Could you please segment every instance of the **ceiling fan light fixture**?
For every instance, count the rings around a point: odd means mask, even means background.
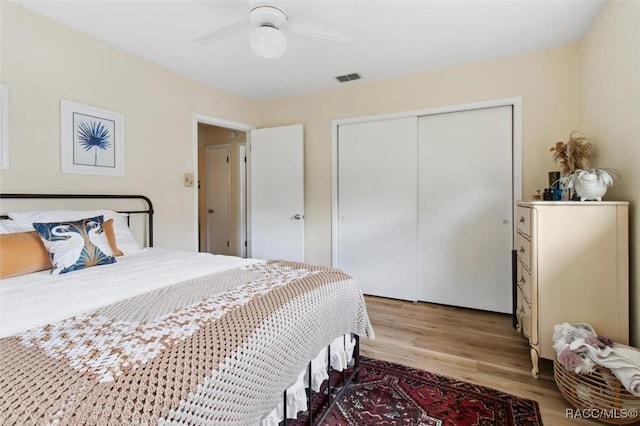
[[[263,25],[255,28],[251,31],[250,38],[250,45],[253,52],[258,56],[269,59],[276,58],[283,55],[287,47],[287,40],[285,35],[275,27],[267,25]]]

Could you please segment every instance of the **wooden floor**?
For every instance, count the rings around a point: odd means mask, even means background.
[[[565,409],[572,407],[563,399],[553,380],[552,361],[541,360],[539,380],[532,377],[528,342],[512,326],[512,316],[468,309],[423,303],[416,303],[366,296],[367,307],[376,336],[375,340],[361,339],[361,354],[374,358],[398,363],[490,387],[521,397],[536,400],[540,407],[544,426],[567,425],[597,425],[593,421],[566,419]]]

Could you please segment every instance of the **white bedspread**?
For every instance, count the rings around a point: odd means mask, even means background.
[[[150,248],[137,253],[116,258],[118,263],[94,267],[61,275],[52,275],[47,271],[16,277],[0,281],[0,337],[5,337],[96,309],[127,298],[200,276],[240,267],[261,261],[236,257],[154,248]]]

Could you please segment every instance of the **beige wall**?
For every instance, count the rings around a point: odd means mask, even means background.
[[[194,192],[187,194],[183,185],[183,173],[194,170],[193,135],[193,114],[198,113],[238,122],[253,122],[256,104],[247,99],[192,81],[151,63],[105,44],[9,2],[2,2],[2,82],[9,86],[10,96],[11,168],[0,172],[1,190],[7,192],[63,192],[142,193],[154,200],[156,211],[156,246],[183,249],[194,249]],[[110,177],[69,175],[60,174],[59,102],[61,98],[120,112],[125,116],[125,177]]]
[[[3,55],[3,44],[4,46],[3,28],[4,24],[3,23],[3,16],[4,2],[0,0],[0,83],[4,83],[2,71]]]
[[[640,262],[640,251],[637,246],[640,241],[640,210],[638,206],[640,199],[640,125],[640,1],[611,1],[605,8],[580,45],[579,128],[590,136],[596,149],[594,166],[615,168],[621,172],[621,177],[607,193],[607,199],[630,200],[631,286],[631,315],[632,341],[636,346],[640,345],[640,288],[638,269]]]
[[[304,123],[305,129],[305,253],[307,262],[331,264],[331,121],[337,119],[421,109],[439,106],[518,96],[522,96],[523,112],[523,196],[528,199],[536,188],[544,188],[547,184],[547,171],[555,169],[548,149],[556,140],[564,138],[577,126],[577,72],[578,46],[572,45],[561,48],[457,67],[381,82],[358,84],[311,95],[263,103],[259,109],[263,112],[256,125],[267,126]],[[491,161],[491,153],[487,153],[481,161]]]
[[[192,112],[264,127],[300,123],[305,124],[305,242],[306,260],[313,263],[331,264],[331,120],[522,95],[523,115],[524,194],[531,194],[534,189],[544,187],[548,169],[553,168],[547,148],[550,144],[575,129],[577,109],[577,45],[464,66],[382,82],[355,84],[312,95],[270,102],[256,103],[191,81],[98,41],[11,3],[5,3],[3,18],[3,82],[9,85],[11,93],[11,169],[0,172],[4,191],[52,191],[141,192],[155,200],[158,213],[157,245],[193,249],[194,221],[192,197],[186,197],[181,178],[188,162],[192,160]],[[122,178],[64,175],[59,172],[59,98],[68,99],[124,113],[126,122],[126,176]]]

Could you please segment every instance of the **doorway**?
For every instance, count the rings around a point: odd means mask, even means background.
[[[246,257],[246,166],[245,146],[247,138],[247,132],[237,129],[204,123],[198,120],[197,127],[198,159],[198,251],[219,254]]]
[[[209,209],[206,202],[206,164],[204,152],[207,145],[229,144],[230,191],[229,240],[229,254],[242,257],[255,257],[253,243],[260,240],[270,232],[276,236],[268,241],[278,241],[282,244],[268,244],[269,250],[262,252],[263,259],[272,258],[299,260],[304,258],[304,184],[303,128],[302,124],[260,129],[244,124],[199,114],[193,114],[193,160],[185,162],[187,174],[193,167],[198,180],[198,195],[193,197],[194,209],[194,249],[206,250],[206,219]],[[288,195],[278,203],[279,210],[261,204],[275,188],[278,195]],[[289,206],[282,216],[266,222],[263,219],[281,211],[283,206]],[[216,133],[222,138],[214,138],[213,143],[207,140],[207,133]],[[290,249],[297,246],[295,256],[280,249]],[[270,169],[271,173],[261,175],[260,170]],[[276,162],[279,166],[273,167]]]

